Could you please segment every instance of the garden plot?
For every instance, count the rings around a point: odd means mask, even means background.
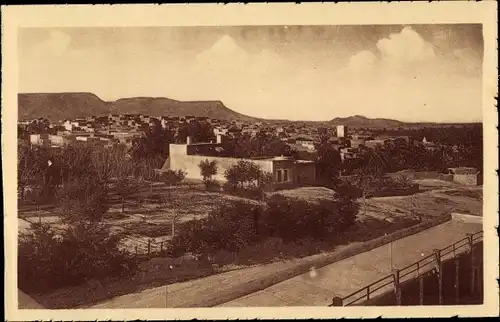
[[[452,213],[453,212],[460,212],[482,216],[482,190],[463,188],[458,189],[453,189],[428,191],[410,196],[386,197],[373,198],[367,199],[367,215],[374,216],[380,215],[387,216],[408,216],[417,215],[426,218],[434,217]],[[363,212],[363,206],[360,211]]]

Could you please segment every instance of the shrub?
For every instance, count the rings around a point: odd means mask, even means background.
[[[324,200],[317,203],[309,203],[305,201],[291,199],[278,195],[274,195],[268,202],[265,221],[267,225],[268,233],[272,236],[278,236],[282,238],[286,241],[291,241],[307,237],[318,238],[325,238],[332,237],[350,227],[355,221],[358,210],[358,205],[351,197],[343,195],[337,195],[334,200]]]
[[[180,230],[179,234],[174,237],[171,244],[172,248],[172,253],[175,257],[185,252],[192,252],[196,254],[208,254],[213,253],[219,250],[236,251],[254,241],[257,237],[254,216],[255,210],[255,206],[244,202],[238,202],[231,205],[223,205],[211,212],[207,218],[197,221],[191,221],[183,225]]]
[[[262,188],[258,187],[243,187],[235,185],[229,182],[226,182],[223,186],[223,191],[229,194],[245,198],[256,200],[262,200],[264,196],[264,192]]]
[[[170,250],[173,256],[178,256],[186,252],[191,252],[202,255],[214,254],[221,251],[242,253],[241,258],[254,256],[268,241],[268,246],[281,249],[289,254],[294,254],[293,243],[310,240],[317,242],[322,240],[335,241],[339,240],[339,234],[354,224],[358,210],[358,206],[354,199],[344,195],[338,195],[332,200],[327,200],[316,203],[287,198],[281,195],[275,195],[267,201],[267,207],[241,202],[222,206],[214,210],[204,219],[183,224],[178,235],[173,238]],[[306,251],[310,252],[317,247],[304,242],[298,252]],[[272,254],[262,254],[256,257],[273,259]],[[242,189],[228,184],[225,186],[240,191],[249,191],[246,189]],[[283,242],[288,246],[282,246]]]
[[[161,174],[161,180],[167,184],[168,185],[173,185],[177,184],[181,182],[185,179],[186,174],[187,173],[181,170],[176,171],[172,170],[167,170]]]
[[[236,164],[229,168],[225,171],[224,175],[228,183],[234,186],[242,188],[246,188],[258,186],[264,186],[268,184],[272,181],[272,174],[265,172],[256,164],[250,161],[240,160]]]
[[[91,279],[98,279],[110,276],[114,276],[133,271],[136,267],[135,262],[118,249],[116,237],[110,235],[107,225],[81,221],[71,225],[58,234],[51,229],[48,224],[32,224],[30,233],[21,234],[19,239],[18,266],[18,278],[20,288],[27,292],[47,292],[63,286],[79,285]]]
[[[200,168],[200,172],[202,176],[204,181],[207,180],[211,180],[213,176],[217,174],[218,170],[217,167],[217,163],[215,160],[211,161],[210,162],[207,158],[205,161],[201,161],[198,166]]]
[[[219,182],[215,180],[207,179],[208,180],[204,180],[204,184],[206,189],[209,191],[219,191],[221,190],[221,186]]]
[[[264,214],[264,218],[266,233],[270,236],[275,237],[279,237],[286,241],[292,240],[303,237],[305,233],[305,227],[307,219],[311,212],[311,208],[309,203],[305,201],[292,199],[279,195],[274,195],[267,201],[267,208]]]
[[[109,209],[108,200],[108,190],[106,185],[99,181],[94,177],[87,177],[67,182],[57,193],[58,201],[66,220],[77,220],[81,219],[88,220],[101,220],[105,212]]]

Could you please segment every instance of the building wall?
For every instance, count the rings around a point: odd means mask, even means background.
[[[181,170],[186,172],[186,179],[202,180],[199,167],[200,162],[207,160],[210,161],[216,161],[218,173],[212,179],[222,182],[227,181],[224,176],[225,170],[235,165],[242,160],[250,161],[260,167],[262,171],[272,173],[274,185],[278,187],[282,186],[293,185],[297,183],[312,184],[315,179],[315,167],[314,163],[296,163],[293,159],[285,160],[259,159],[247,159],[207,156],[201,155],[190,155],[188,146],[183,144],[170,144],[169,169],[176,171]],[[281,171],[281,177],[284,181],[284,169],[288,170],[288,182],[278,182],[278,172]]]
[[[52,145],[61,146],[65,145],[65,141],[66,141],[63,136],[54,135],[50,135],[49,138]]]
[[[460,184],[470,186],[474,186],[478,184],[478,175],[476,174],[454,174],[453,177],[453,181]]]
[[[273,163],[273,179],[276,184],[284,184],[282,185],[291,184],[295,182],[296,182],[296,175],[297,177],[294,161],[292,160],[280,160],[278,161],[272,161]],[[289,180],[285,181],[284,180],[284,171],[287,170],[288,172],[287,179]],[[281,181],[278,181],[279,176],[278,172],[281,172]]]
[[[30,142],[32,145],[36,145],[39,144],[40,139],[40,135],[38,134],[31,134],[30,137]]]
[[[296,163],[296,182],[299,184],[314,184],[315,182],[315,164],[313,163]]]
[[[372,148],[374,148],[379,145],[382,146],[384,146],[384,140],[368,140],[366,141],[365,142],[365,146]]]
[[[365,140],[363,139],[351,139],[350,142],[350,146],[353,148],[357,148],[361,145],[364,145],[365,144]]]
[[[170,147],[170,154],[169,158],[170,162],[170,169],[176,171],[181,170],[186,172],[186,178],[189,179],[202,180],[199,167],[200,162],[205,160],[217,162],[218,173],[212,179],[223,182],[227,181],[224,175],[225,170],[237,164],[241,159],[216,157],[193,155],[187,155],[186,150],[186,145],[172,145]],[[264,171],[273,173],[273,162],[270,160],[250,160],[259,166]]]

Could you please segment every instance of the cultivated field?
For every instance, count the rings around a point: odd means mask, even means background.
[[[152,187],[148,185],[143,187],[126,201],[124,212],[121,211],[121,202],[115,196],[111,195],[111,206],[105,216],[106,220],[111,226],[113,232],[120,235],[122,239],[122,247],[129,251],[144,254],[147,250],[148,241],[151,241],[151,252],[160,251],[161,242],[171,239],[172,231],[172,221],[175,217],[176,224],[190,220],[203,218],[213,209],[218,206],[240,200],[247,202],[256,202],[251,200],[216,192],[206,192],[202,186],[190,185],[185,184],[172,187],[168,187],[161,183],[155,183]],[[29,222],[40,221],[52,224],[55,229],[61,226],[59,214],[60,210],[56,207],[46,206],[39,209],[35,207],[24,207],[19,210],[19,232],[29,228]]]
[[[367,199],[366,215],[374,217],[388,219],[399,216],[418,216],[423,219],[439,216],[453,212],[482,216],[482,201],[483,195],[481,186],[467,187],[461,186],[445,181],[425,179],[427,180],[415,180],[415,183],[420,183],[422,192],[409,196],[385,197],[380,197]],[[361,206],[360,216],[364,216],[364,210]]]

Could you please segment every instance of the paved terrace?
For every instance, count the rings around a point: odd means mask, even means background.
[[[391,245],[387,244],[367,252],[356,255],[321,268],[274,285],[263,290],[220,305],[225,307],[272,306],[328,306],[334,296],[343,297],[391,273]],[[392,242],[392,268],[399,269],[405,267],[432,253],[434,249],[443,248],[465,237],[467,233],[473,233],[482,229],[482,224],[477,221],[463,221],[455,219],[413,235]]]

